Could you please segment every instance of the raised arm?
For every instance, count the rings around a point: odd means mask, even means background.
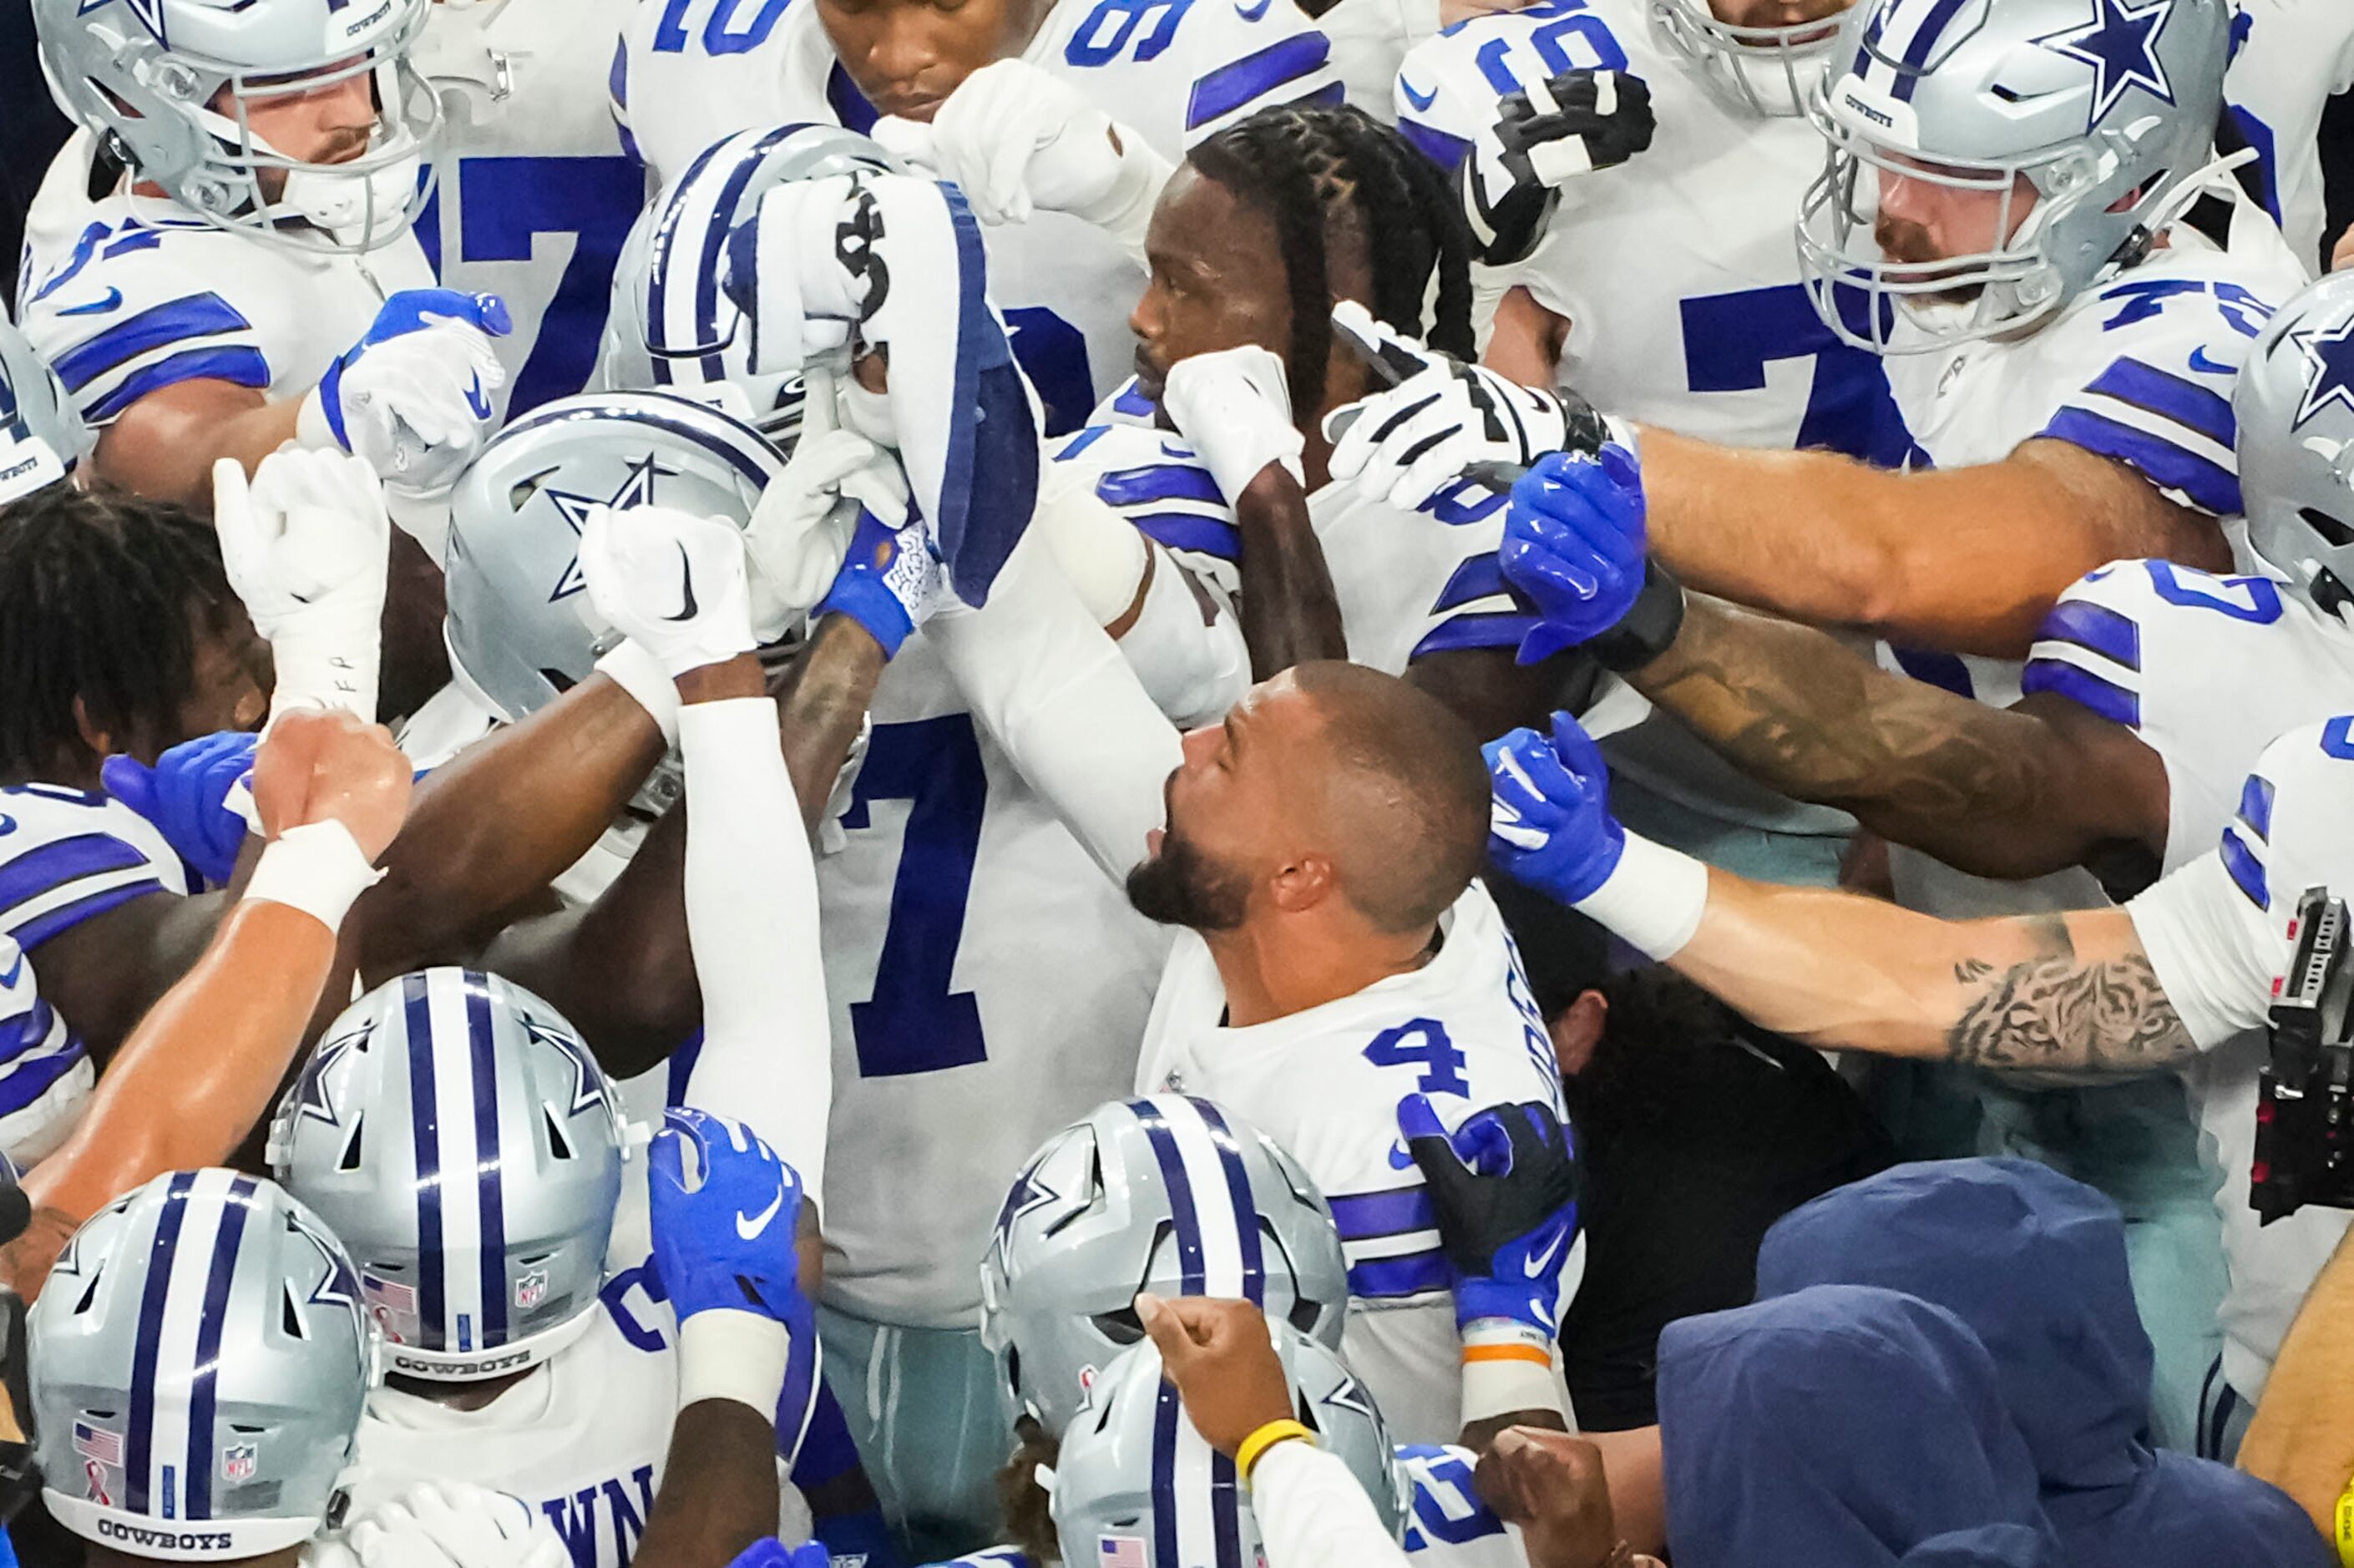
[[[28,1299],[37,1294],[58,1249],[73,1229],[112,1200],[162,1171],[223,1163],[262,1116],[298,1052],[336,960],[338,925],[354,897],[375,878],[371,864],[398,831],[411,788],[408,766],[385,732],[345,714],[291,714],[277,726],[256,755],[254,797],[268,841],[242,898],[229,909],[202,956],[135,1028],[101,1080],[76,1130],[24,1182],[35,1216],[27,1233],[0,1252],[0,1277]]]

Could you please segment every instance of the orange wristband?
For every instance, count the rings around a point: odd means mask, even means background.
[[[1547,1350],[1532,1344],[1511,1343],[1464,1345],[1461,1350],[1460,1360],[1465,1363],[1518,1361],[1550,1369],[1553,1364],[1553,1358]]]

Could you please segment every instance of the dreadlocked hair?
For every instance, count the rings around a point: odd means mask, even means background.
[[[179,505],[114,493],[90,493],[58,482],[0,509],[0,777],[24,779],[50,768],[60,751],[78,753],[84,744],[74,707],[78,698],[91,727],[118,734],[143,724],[166,730],[192,693],[198,629],[217,624],[235,602],[211,525]]]
[[[1277,229],[1291,297],[1291,339],[1287,366],[1296,418],[1308,420],[1322,407],[1331,340],[1327,239],[1336,219],[1350,223],[1363,240],[1373,278],[1372,313],[1394,328],[1462,358],[1473,357],[1469,231],[1448,179],[1405,139],[1356,108],[1288,104],[1266,109],[1194,145],[1186,157],[1197,172],[1266,216]],[[1430,321],[1423,316],[1436,274],[1436,300]]]

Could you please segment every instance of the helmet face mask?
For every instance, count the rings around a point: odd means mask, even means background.
[[[1818,89],[1839,42],[1840,26],[1836,16],[1792,25],[1746,26],[1719,20],[1706,0],[1649,0],[1649,14],[1654,36],[1684,61],[1715,97],[1737,111],[1767,118],[1792,118],[1803,113]]]
[[[37,0],[42,62],[55,98],[140,178],[159,185],[175,202],[219,228],[313,252],[366,252],[405,235],[432,193],[430,156],[442,123],[439,97],[408,58],[432,8],[432,0],[383,0],[353,21],[334,0],[254,0],[241,19],[195,0],[124,0],[91,6],[76,0]],[[364,75],[376,110],[370,145],[348,161],[321,164],[271,144],[254,122],[286,99],[330,91]]]
[[[2122,14],[2115,0],[2023,0],[1997,8],[1990,0],[1873,0],[1850,15],[1841,38],[1841,61],[1808,109],[1827,146],[1825,170],[1804,196],[1796,232],[1803,273],[1819,315],[1843,341],[1882,354],[1925,352],[2033,331],[2077,296],[2144,257],[2208,171],[2229,28],[2223,0],[2158,0]],[[1894,180],[1935,192],[1941,204],[1974,207],[1983,236],[1935,260],[1890,260],[1875,231],[1885,191]],[[1900,315],[1917,331],[1895,334]]]
[[[2242,494],[2251,547],[2270,567],[2309,590],[2324,607],[2344,617],[2354,605],[2354,273],[2336,273],[2312,286],[2274,314],[2260,335],[2236,383],[2233,398]]]

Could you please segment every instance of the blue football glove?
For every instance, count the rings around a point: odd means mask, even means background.
[[[334,446],[366,459],[386,482],[421,492],[451,482],[488,437],[494,412],[488,391],[503,384],[505,375],[490,340],[513,330],[508,310],[496,296],[432,289],[397,291],[387,300],[366,334],[330,366],[298,413],[297,438],[306,448]]]
[[[1518,662],[1528,665],[1607,633],[1626,618],[1644,587],[1646,566],[1645,502],[1639,466],[1632,451],[1614,442],[1603,447],[1597,460],[1573,453],[1548,453],[1513,485],[1499,557],[1506,578],[1535,605],[1543,619],[1522,640]]]
[[[244,817],[224,804],[231,789],[250,775],[258,736],[248,731],[223,731],[181,743],[164,751],[153,768],[126,755],[111,756],[102,761],[101,778],[105,790],[154,824],[175,851],[213,887],[228,884],[249,829]]]
[[[1563,1273],[1578,1232],[1578,1174],[1567,1130],[1551,1106],[1536,1103],[1496,1107],[1474,1114],[1449,1135],[1426,1096],[1416,1094],[1400,1102],[1398,1127],[1426,1183],[1453,1281],[1458,1327],[1483,1319],[1507,1319],[1523,1324],[1550,1339],[1557,1335]]]
[[[1626,846],[1625,832],[1608,808],[1608,773],[1598,748],[1569,714],[1555,713],[1550,737],[1524,726],[1483,747],[1491,779],[1490,860],[1500,871],[1563,902],[1575,906],[1596,891],[1617,869]]]
[[[823,599],[811,611],[812,619],[833,612],[847,615],[867,630],[882,646],[886,658],[894,656],[908,636],[928,618],[939,597],[941,574],[928,542],[924,524],[911,514],[906,524],[896,530],[862,506],[843,564]]]
[[[651,1146],[649,1175],[654,1265],[680,1321],[714,1309],[748,1310],[805,1332],[812,1313],[798,1287],[796,1242],[802,1195],[799,1175],[741,1122],[689,1107],[671,1108]]]
[[[773,1536],[755,1543],[733,1560],[727,1568],[829,1568],[832,1559],[828,1550],[822,1542],[811,1541],[788,1549]]]

